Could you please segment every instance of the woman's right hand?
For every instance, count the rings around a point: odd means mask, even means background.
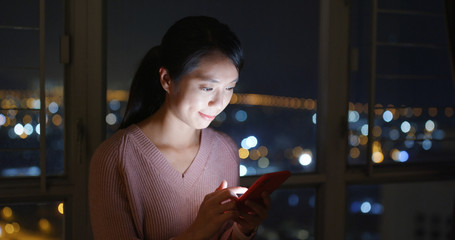
[[[227,188],[227,183],[224,179],[219,187],[213,192],[206,195],[200,206],[197,217],[187,230],[176,238],[176,240],[185,239],[209,239],[218,232],[225,222],[238,216],[238,212],[236,210],[236,203],[237,195],[245,192],[248,188],[240,187],[233,187]]]

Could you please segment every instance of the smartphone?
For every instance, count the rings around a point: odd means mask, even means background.
[[[251,209],[244,204],[246,200],[257,201],[261,201],[262,199],[261,193],[266,192],[270,194],[278,188],[282,184],[288,179],[291,174],[290,171],[280,171],[278,172],[269,173],[263,175],[253,183],[246,192],[237,199],[237,207],[242,211],[251,211]]]

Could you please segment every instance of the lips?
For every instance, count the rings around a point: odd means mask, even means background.
[[[207,115],[203,113],[199,112],[200,116],[205,119],[209,121],[213,121],[214,120],[216,116]]]

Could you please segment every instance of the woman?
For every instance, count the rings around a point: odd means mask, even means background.
[[[244,60],[239,40],[226,26],[211,17],[186,17],[176,23],[165,33],[160,46],[152,48],[143,59],[133,81],[124,120],[119,131],[100,146],[92,158],[90,173],[89,191],[91,218],[95,239],[252,239],[259,224],[266,218],[270,203],[270,197],[264,193],[262,203],[247,202],[252,212],[238,211],[235,204],[236,196],[247,189],[238,186],[239,181],[237,149],[233,141],[226,135],[207,128],[213,119],[226,108],[231,98]]]

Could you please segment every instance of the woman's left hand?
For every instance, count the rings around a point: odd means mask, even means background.
[[[271,203],[270,195],[264,192],[261,196],[262,196],[262,202],[250,201],[246,201],[245,204],[247,206],[252,210],[247,212],[241,211],[239,212],[239,216],[235,219],[240,230],[246,235],[251,235],[254,230],[267,218],[269,209],[270,209]]]

